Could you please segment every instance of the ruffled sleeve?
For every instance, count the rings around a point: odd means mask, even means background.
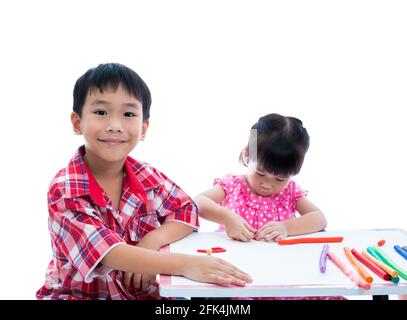
[[[222,178],[215,178],[213,184],[214,186],[218,184],[219,185],[220,185],[225,192],[226,193],[226,197],[227,199],[229,195],[231,195],[239,183],[239,177],[235,175],[228,174]]]
[[[292,198],[294,203],[296,204],[300,198],[301,198],[308,195],[308,191],[302,189],[298,184],[291,180],[289,183],[290,192],[291,194],[291,198]]]

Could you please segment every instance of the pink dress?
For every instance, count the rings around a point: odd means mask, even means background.
[[[301,197],[306,196],[308,192],[301,189],[294,181],[290,180],[286,188],[276,195],[268,196],[263,196],[257,195],[250,190],[244,175],[233,175],[229,174],[223,178],[214,180],[214,185],[218,184],[222,187],[226,194],[225,200],[219,204],[242,216],[254,229],[259,229],[265,224],[271,221],[281,221],[295,218],[297,202]],[[308,297],[270,297],[252,298],[248,297],[238,298],[232,300],[346,300],[346,298],[341,296],[310,296]],[[226,230],[222,224],[218,231]]]
[[[291,219],[295,217],[297,203],[300,198],[307,195],[307,192],[302,190],[294,181],[290,180],[286,188],[279,193],[271,196],[261,196],[254,193],[250,190],[244,175],[228,175],[223,178],[214,180],[214,184],[218,184],[222,187],[226,194],[226,199],[219,204],[238,214],[246,220],[253,228],[258,229],[264,225],[271,221],[281,221]],[[220,230],[224,230],[223,225]]]

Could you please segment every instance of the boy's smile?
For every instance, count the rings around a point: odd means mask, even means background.
[[[84,103],[81,118],[73,111],[71,118],[75,133],[83,135],[85,140],[86,153],[88,160],[105,165],[114,163],[123,164],[129,154],[139,142],[143,139],[148,127],[148,120],[143,120],[143,111],[141,102],[135,97],[130,95],[120,84],[116,91],[108,90],[102,92],[98,90],[93,90],[89,92]]]
[[[106,143],[110,145],[118,145],[122,143],[126,143],[127,141],[128,140],[118,139],[106,138],[108,139],[97,139],[100,141]]]

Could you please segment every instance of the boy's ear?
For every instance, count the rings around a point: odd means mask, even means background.
[[[74,133],[77,135],[81,135],[82,134],[80,126],[80,118],[79,116],[76,112],[72,112],[71,115],[71,121],[73,128]]]
[[[149,120],[144,120],[142,126],[141,134],[140,137],[140,141],[144,141],[146,133],[148,129],[149,125]]]

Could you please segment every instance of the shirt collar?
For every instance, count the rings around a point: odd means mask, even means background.
[[[128,185],[133,194],[134,194],[143,200],[144,204],[147,200],[146,191],[143,185],[138,181],[136,176],[132,170],[132,167],[129,161],[129,159],[126,159],[124,166],[125,173],[124,182],[124,183]]]
[[[103,190],[84,161],[85,147],[81,146],[72,159],[68,166],[66,183],[69,184],[70,196],[71,198],[87,195],[99,206],[106,208],[107,204],[103,195]],[[145,203],[147,199],[146,191],[158,187],[161,183],[156,175],[146,172],[147,170],[143,164],[128,156],[124,164],[125,175],[124,178],[124,185],[128,186],[133,194]]]

